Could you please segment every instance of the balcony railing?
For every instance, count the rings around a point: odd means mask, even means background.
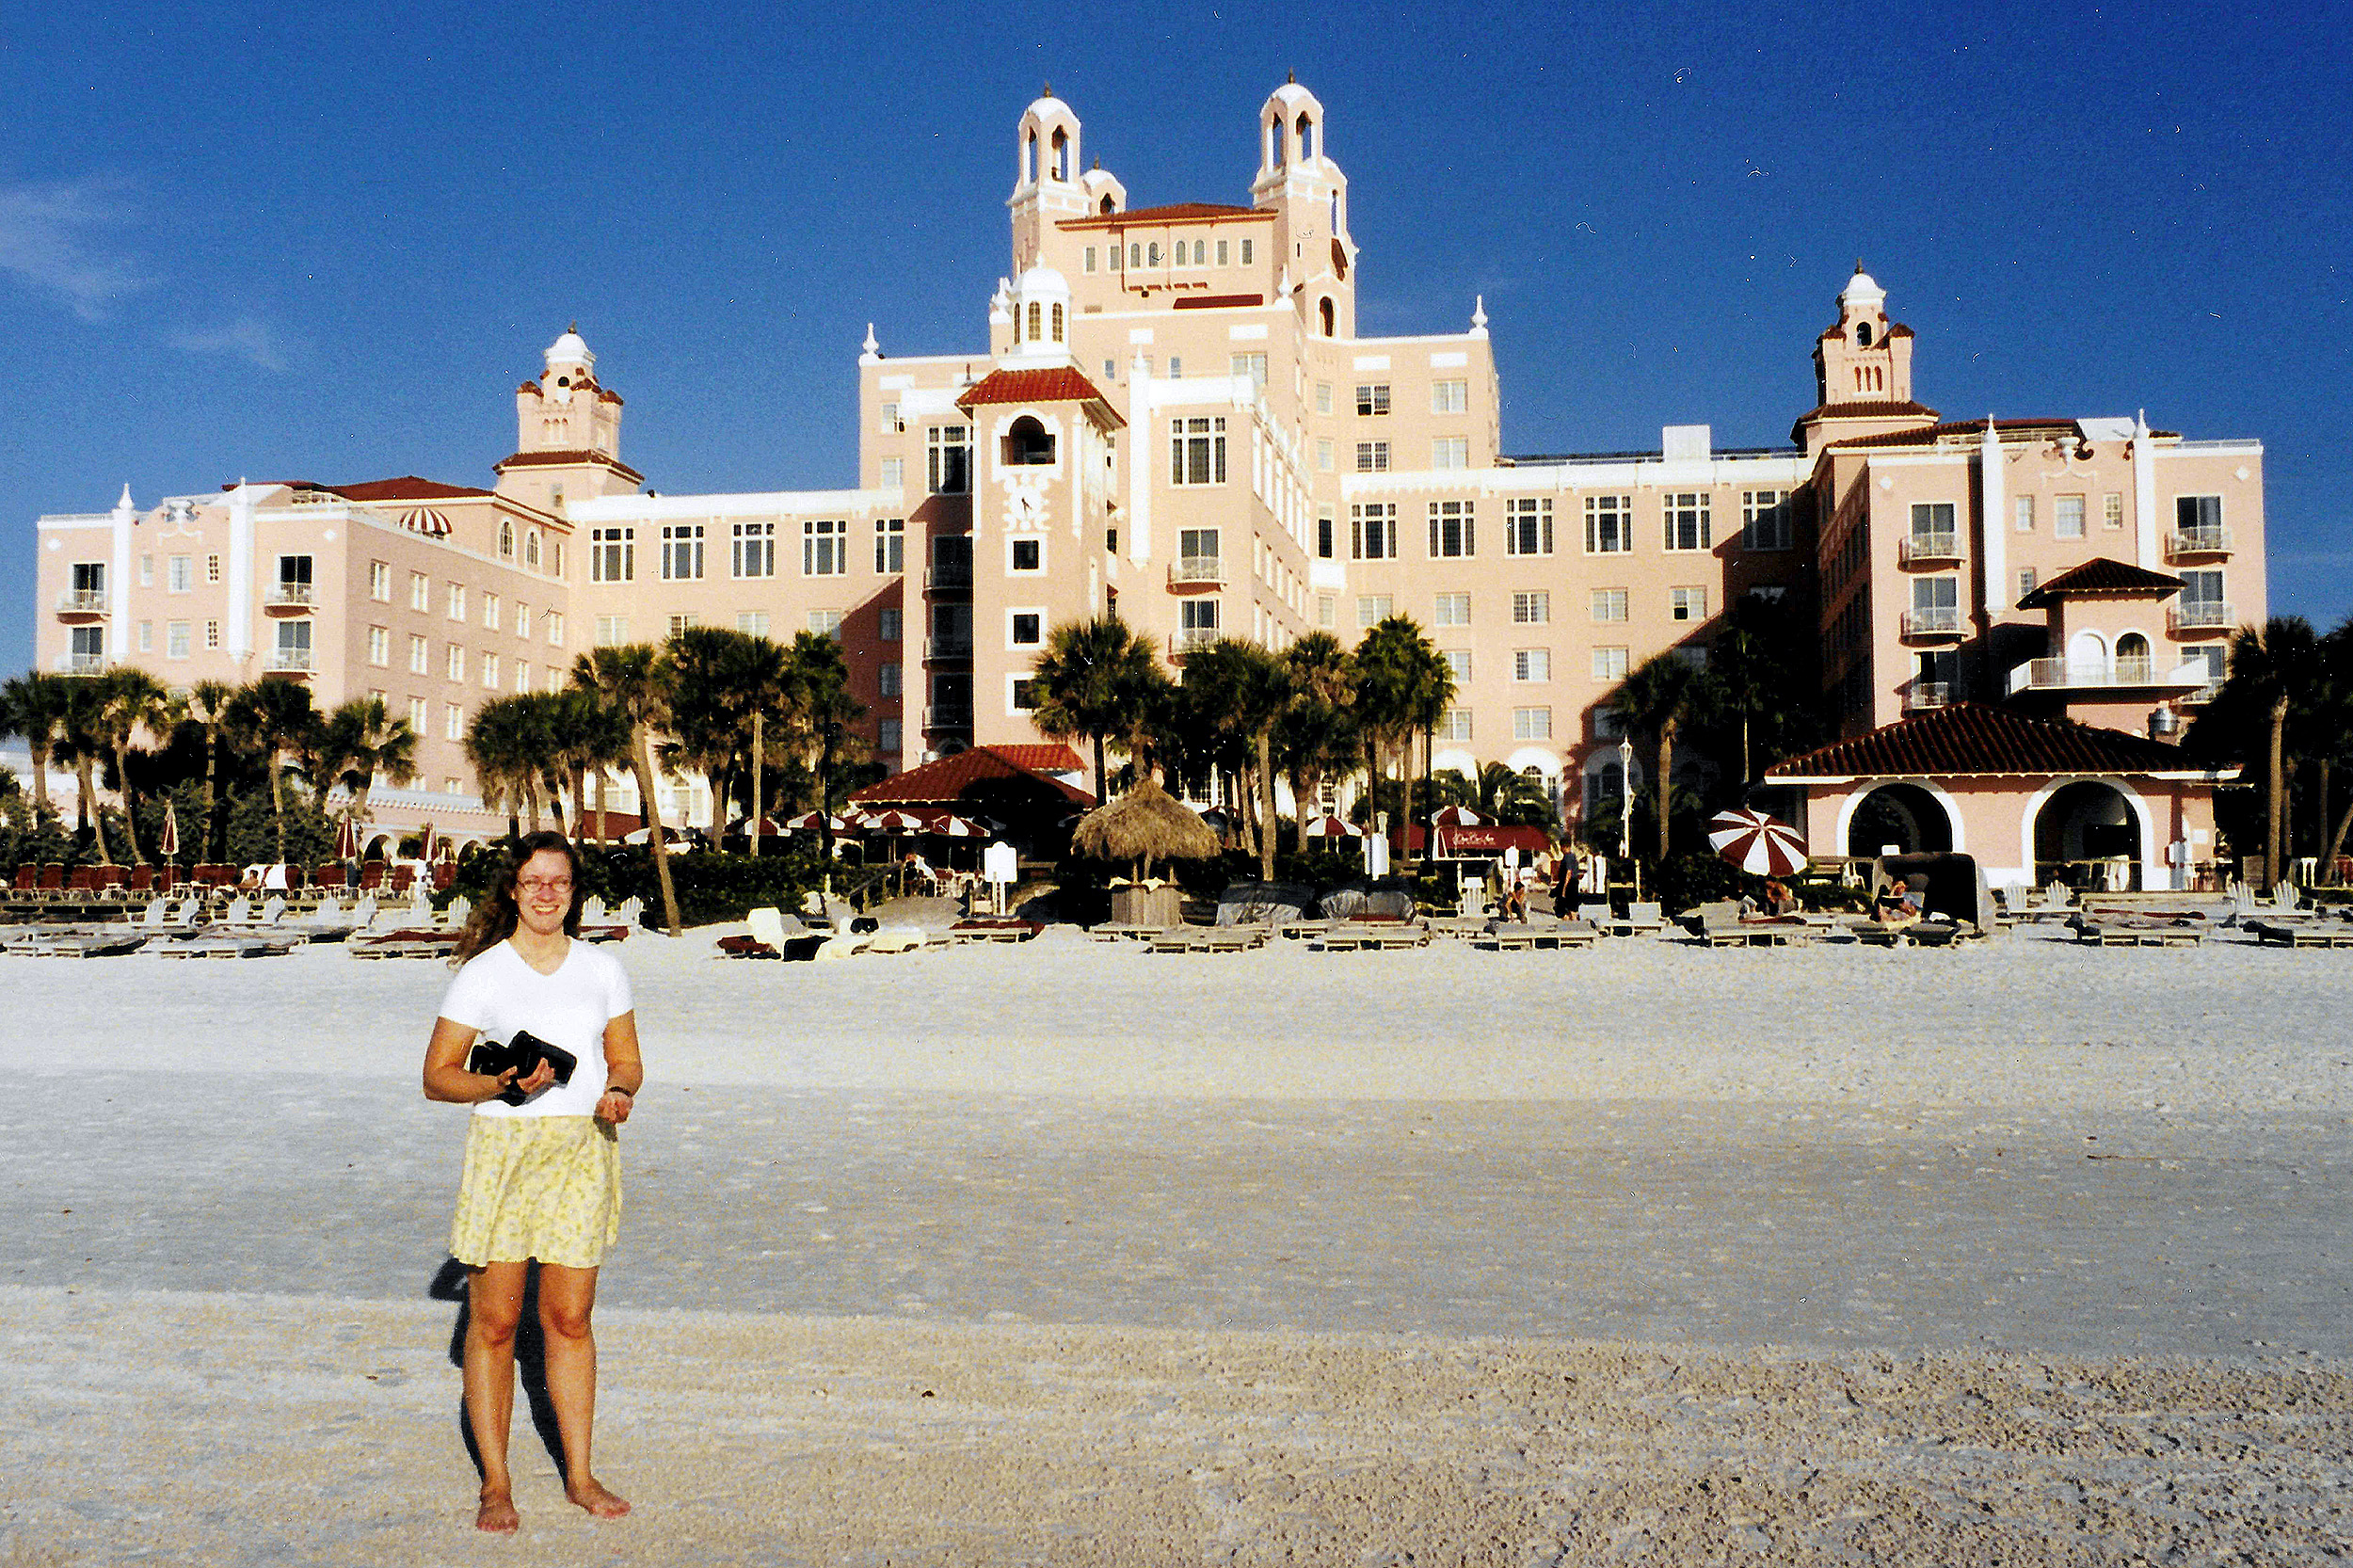
[[[2229,530],[2218,527],[2171,531],[2167,535],[2164,547],[2167,560],[2178,560],[2207,556],[2229,555],[2233,549]]]
[[[1220,586],[1226,581],[1222,556],[1216,555],[1182,556],[1169,563],[1168,583],[1172,588],[1189,586]]]
[[[1178,629],[1171,634],[1169,647],[1172,656],[1180,656],[1216,642],[1223,634],[1220,629],[1213,627],[1190,627]]]
[[[103,615],[108,612],[108,593],[104,589],[66,589],[59,594],[56,608],[59,615]]]
[[[1930,563],[1947,563],[1960,560],[1961,552],[1959,536],[1953,530],[1913,534],[1900,538],[1898,552],[1900,564],[1908,566]]]
[[[972,709],[968,706],[937,705],[926,707],[923,712],[924,727],[927,730],[969,730],[972,727]]]
[[[1900,623],[1900,635],[1909,638],[1958,636],[1961,629],[1960,613],[1957,607],[1913,608],[1902,613]]]
[[[925,585],[928,592],[969,592],[973,583],[972,568],[968,563],[936,566],[928,568],[925,575]]]
[[[1906,707],[1909,712],[1921,712],[1944,708],[1951,702],[1951,685],[1947,682],[1920,681],[1915,680],[1909,684],[1906,693]]]
[[[264,608],[294,607],[307,607],[315,603],[313,584],[308,582],[296,581],[280,581],[273,585],[264,595]]]
[[[973,651],[973,641],[969,632],[935,634],[927,638],[925,658],[933,661],[968,659]]]
[[[2138,688],[2197,689],[2210,680],[2209,668],[2201,662],[2186,662],[2164,670],[2149,658],[2124,658],[2112,661],[2043,658],[2019,664],[2010,671],[2007,689],[2013,695],[2025,691]]]
[[[2190,632],[2229,631],[2235,623],[2233,606],[2228,602],[2210,600],[2178,601],[2168,608],[2169,626],[2174,632]]]
[[[297,647],[280,647],[268,650],[265,670],[274,673],[308,673],[313,669],[312,648]]]
[[[92,674],[106,668],[107,661],[104,653],[69,652],[58,654],[54,663],[56,672],[67,674]]]

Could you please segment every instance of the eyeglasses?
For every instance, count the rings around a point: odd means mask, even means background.
[[[574,885],[570,878],[520,878],[517,885],[520,889],[527,893],[546,892],[568,893]]]

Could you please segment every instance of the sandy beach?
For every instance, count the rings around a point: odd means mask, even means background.
[[[2333,1561],[2353,1544],[2353,1254],[2347,1216],[2353,963],[2328,952],[2081,950],[2025,932],[1960,952],[1712,952],[1646,940],[1568,953],[1265,952],[1169,958],[1051,932],[1038,942],[809,966],[718,963],[702,934],[627,943],[652,1080],[626,1138],[630,1208],[601,1289],[600,1472],[641,1505],[627,1524],[597,1528],[564,1506],[546,1453],[519,1430],[521,1539],[473,1538],[442,1249],[465,1116],[418,1096],[416,1066],[446,968],[354,962],[331,946],[258,963],[0,959],[0,1562],[1369,1563]]]

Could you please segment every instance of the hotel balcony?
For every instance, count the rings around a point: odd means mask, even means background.
[[[315,604],[313,584],[308,582],[281,581],[268,587],[263,595],[263,608],[266,614],[298,614],[311,610]]]
[[[2187,662],[2161,670],[2153,659],[2128,658],[2110,661],[2043,658],[2019,664],[2010,671],[2007,688],[2010,695],[2031,692],[2138,691],[2181,694],[2203,688],[2211,679],[2208,666],[2202,662]]]
[[[932,663],[950,661],[969,660],[973,650],[973,641],[969,632],[935,634],[926,639],[925,660]]]
[[[1900,623],[1900,634],[1905,640],[1919,641],[1958,640],[1961,632],[1960,612],[1957,607],[1913,608],[1902,613]]]
[[[98,673],[107,667],[108,661],[104,653],[68,652],[56,656],[53,666],[56,673],[72,675],[87,675]]]
[[[2169,532],[2164,542],[2164,552],[2168,562],[2226,557],[2233,551],[2228,529],[2217,527],[2185,531],[2179,530]]]
[[[2234,629],[2235,621],[2233,606],[2229,602],[2202,600],[2173,603],[2167,608],[2169,629],[2177,634],[2228,633]]]
[[[1905,708],[1908,712],[1919,712],[1944,708],[1952,701],[1952,688],[1950,682],[1926,681],[1915,680],[1908,683],[1905,692]]]
[[[104,589],[68,589],[59,593],[55,611],[61,619],[69,621],[88,621],[109,614],[109,596]]]
[[[1906,567],[1944,566],[1960,562],[1962,554],[1960,537],[1955,531],[1913,533],[1901,538],[1898,545],[1899,564]]]
[[[1171,562],[1168,570],[1168,585],[1173,592],[1192,589],[1223,587],[1226,581],[1222,556],[1183,556]]]
[[[272,674],[308,675],[313,670],[313,656],[312,648],[280,647],[266,650],[263,672]]]
[[[1207,647],[1220,639],[1224,634],[1221,629],[1213,627],[1192,627],[1179,629],[1170,634],[1169,650],[1172,658],[1181,658],[1193,651]]]
[[[943,596],[969,596],[973,584],[972,568],[968,564],[929,567],[925,574],[926,592]]]
[[[923,712],[924,729],[931,731],[968,731],[973,728],[972,710],[969,706],[927,706]]]

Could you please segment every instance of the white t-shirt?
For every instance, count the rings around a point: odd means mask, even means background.
[[[469,960],[453,979],[440,1009],[440,1016],[502,1043],[520,1029],[576,1056],[578,1062],[569,1083],[550,1086],[518,1107],[494,1098],[476,1104],[475,1114],[498,1116],[591,1116],[608,1080],[602,1044],[606,1023],[633,1010],[632,990],[616,958],[575,937],[558,969],[552,976],[536,971],[508,942],[502,942]]]

